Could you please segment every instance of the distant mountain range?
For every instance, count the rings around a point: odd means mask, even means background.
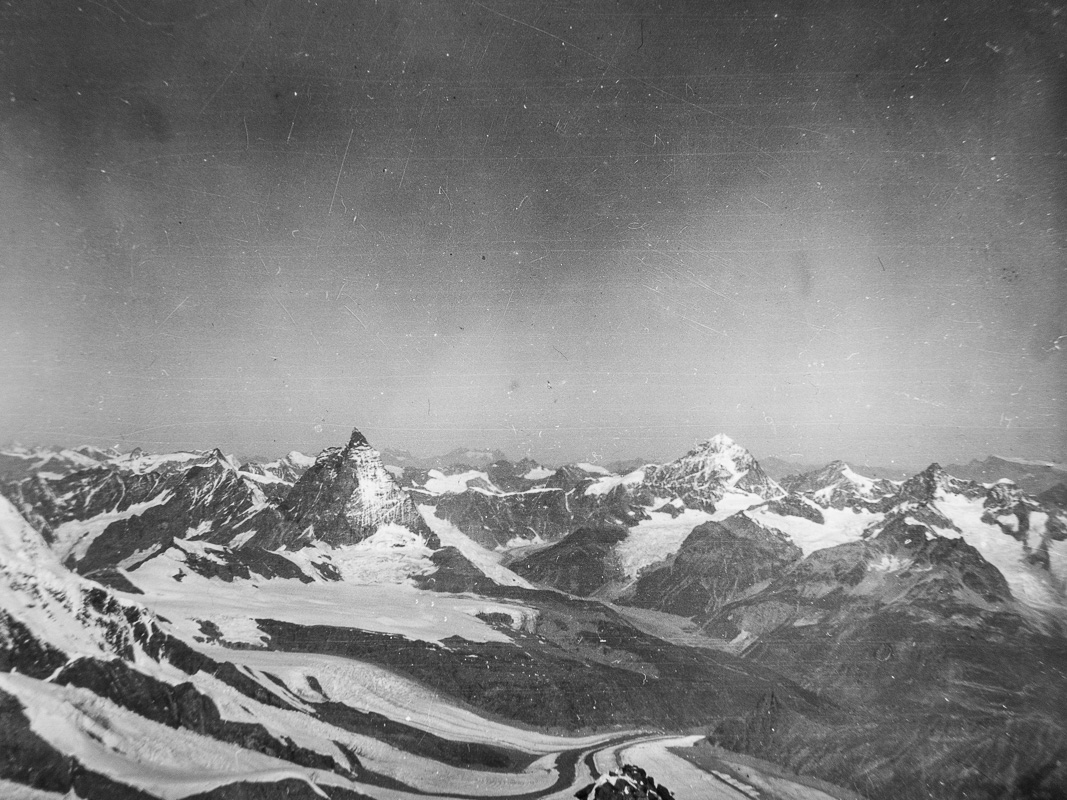
[[[7,448],[0,460],[0,797],[215,798],[481,796],[564,797],[597,780],[622,751],[645,754],[662,784],[695,786],[693,797],[724,790],[723,778],[669,754],[668,747],[699,741],[778,764],[772,773],[730,771],[731,791],[805,797],[789,770],[870,798],[1057,797],[1067,789],[1067,519],[1056,467],[989,458],[979,481],[935,464],[910,477],[892,479],[840,462],[775,475],[742,446],[720,433],[667,463],[545,465],[492,451],[456,450],[436,460],[377,450],[358,432],[313,458],[294,451],[277,460],[241,463],[217,450],[165,454],[79,449]]]
[[[489,449],[456,448],[441,456],[425,457],[418,457],[406,450],[385,448],[380,452],[385,465],[403,468],[432,469],[443,469],[455,466],[484,467],[493,462],[506,460],[507,456],[499,450]]]
[[[981,482],[993,482],[1004,479],[1012,481],[1031,494],[1039,494],[1059,484],[1067,483],[1067,466],[1045,462],[1003,458],[996,456],[989,456],[983,460],[973,460],[965,465],[950,465],[945,468],[947,472],[955,476]]]

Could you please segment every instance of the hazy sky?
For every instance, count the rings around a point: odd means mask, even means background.
[[[375,443],[433,455],[458,445],[495,447],[548,460],[672,457],[721,430],[763,456],[921,466],[988,454],[1067,461],[1067,278],[1067,8],[1046,2],[653,2],[192,0],[20,0],[0,11],[0,389],[0,441],[222,449],[271,456],[343,443],[354,425]]]

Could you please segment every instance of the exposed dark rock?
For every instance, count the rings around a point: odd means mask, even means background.
[[[0,630],[4,634],[0,641],[0,672],[18,672],[43,680],[68,661],[67,655],[58,649],[34,636],[24,624],[10,615],[6,610],[0,608]]]
[[[558,542],[509,565],[512,570],[528,580],[579,596],[589,596],[609,582],[622,578],[623,574],[614,557],[614,546],[626,538],[626,528],[612,527],[589,528],[583,527],[568,535]]]
[[[818,524],[825,524],[825,518],[819,508],[794,494],[789,494],[784,497],[773,500],[763,506],[770,512],[784,516],[794,516],[807,519]]]
[[[888,510],[904,502],[929,503],[937,499],[938,490],[948,493],[958,494],[968,497],[980,497],[987,491],[979,484],[972,481],[958,479],[947,473],[937,463],[933,463],[923,471],[905,481],[897,490],[894,495],[884,498],[879,505],[880,510]]]
[[[932,536],[925,524],[916,524],[914,507],[890,516],[871,539],[813,552],[754,593],[729,603],[704,624],[706,629],[728,639],[747,634],[745,658],[771,664],[842,706],[841,717],[816,720],[808,713],[766,701],[741,720],[726,721],[716,729],[716,737],[724,746],[770,758],[800,772],[808,772],[876,798],[919,796],[929,776],[937,774],[937,797],[1004,797],[1026,775],[1039,781],[1067,743],[1067,722],[1060,713],[1048,718],[1046,710],[1067,702],[1067,657],[1056,643],[1060,634],[1038,632],[1015,611],[1005,578],[963,539]],[[1030,741],[1048,737],[1021,759],[1017,747],[1003,745],[1017,736]],[[912,754],[907,765],[893,759],[904,749]],[[1027,665],[1011,666],[1021,656]]]
[[[666,501],[652,510],[658,513],[664,513],[669,515],[673,518],[675,518],[684,512],[684,504],[679,501]]]
[[[1067,510],[1067,483],[1061,482],[1039,493],[1036,498],[1042,505],[1054,507],[1063,510]]]
[[[153,499],[167,489],[167,481],[158,473],[123,473],[114,468],[101,466],[80,470],[58,478],[49,478],[36,474],[20,482],[4,486],[4,493],[20,508],[31,508],[52,527],[68,521],[89,518],[104,512],[124,511],[133,505]]]
[[[612,771],[601,776],[594,782],[575,793],[577,800],[673,800],[673,796],[667,787],[657,784],[654,778],[643,769],[627,763],[618,771]]]
[[[89,578],[103,585],[115,590],[130,594],[143,594],[142,590],[132,583],[123,573],[112,567],[107,567],[88,574],[84,576]]]
[[[196,538],[211,542],[228,543],[243,527],[249,516],[261,503],[254,490],[225,459],[217,458],[212,463],[195,465],[179,475],[173,475],[168,482],[168,489],[171,493],[165,503],[147,508],[140,514],[114,521],[87,547],[84,557],[73,565],[82,575],[112,567],[135,553],[166,549],[175,539]],[[208,528],[204,534],[195,533],[202,528]]]
[[[800,558],[801,552],[781,534],[758,525],[743,514],[737,514],[721,523],[709,522],[694,528],[676,552],[660,565],[652,565],[642,573],[633,589],[618,602],[705,620],[754,585],[778,574],[787,566]]]
[[[429,574],[413,576],[414,581],[422,588],[435,591],[456,593],[471,592],[489,593],[495,584],[475,565],[466,558],[457,548],[449,546],[441,548],[433,553],[431,560],[436,567],[435,571]]]
[[[556,541],[580,527],[631,526],[648,517],[641,504],[651,500],[644,493],[634,494],[621,485],[603,494],[586,494],[597,477],[573,465],[560,468],[538,488],[506,494],[488,494],[474,491],[425,498],[426,502],[434,503],[437,516],[453,523],[474,540],[491,549],[506,545],[516,539]]]
[[[545,483],[546,479],[532,480],[524,477],[540,465],[531,459],[525,458],[513,463],[505,460],[494,462],[485,467],[485,471],[493,485],[506,492],[514,492],[523,491]]]
[[[546,601],[535,633],[516,634],[516,644],[470,642],[453,637],[441,645],[355,629],[294,625],[273,620],[256,620],[271,637],[271,647],[294,652],[321,653],[359,659],[384,666],[478,709],[529,725],[572,730],[594,727],[649,725],[677,728],[698,725],[753,701],[769,685],[779,685],[772,673],[724,654],[672,645],[642,633],[602,606],[568,604],[565,614],[554,612]],[[810,709],[813,700],[785,684],[780,688]]]
[[[240,782],[228,784],[209,791],[188,796],[183,800],[321,800],[324,793],[330,800],[372,800],[367,796],[346,788],[327,785],[316,785],[314,789],[307,781],[292,778],[288,778],[272,782]]]

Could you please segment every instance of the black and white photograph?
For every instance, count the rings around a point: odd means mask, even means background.
[[[1063,0],[9,0],[0,7],[0,800],[1060,800],[1067,797],[1067,9]]]

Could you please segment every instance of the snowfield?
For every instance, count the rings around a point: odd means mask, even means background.
[[[961,528],[962,533],[946,528],[936,528],[936,534],[948,538],[963,538],[1003,574],[1015,599],[1038,612],[1052,612],[1062,616],[1067,608],[1067,542],[1049,541],[1050,571],[1027,562],[1025,545],[995,526],[983,522],[981,518],[985,510],[982,497],[968,498],[961,495],[939,491],[934,507]],[[1043,537],[1047,520],[1047,514],[1037,513],[1032,516],[1028,540],[1032,548]]]
[[[816,551],[860,540],[865,529],[874,523],[884,518],[884,514],[864,511],[856,512],[850,509],[820,509],[826,523],[820,524],[798,516],[776,514],[764,508],[757,508],[747,512],[748,516],[766,527],[773,528],[785,534],[807,556]]]
[[[72,755],[89,768],[168,800],[206,791],[233,781],[273,781],[296,778],[314,785],[314,780],[333,785],[351,785],[348,780],[329,773],[295,767],[289,763],[182,729],[175,729],[150,721],[97,696],[88,690],[51,684],[15,673],[0,673],[0,689],[15,696],[25,708],[33,732],[62,752]]]
[[[696,526],[713,519],[713,515],[699,510],[687,509],[676,517],[660,512],[649,512],[651,519],[642,521],[630,528],[627,537],[616,545],[615,550],[622,568],[629,579],[636,580],[643,568],[663,560],[678,550],[685,539]]]
[[[462,494],[472,487],[467,486],[471,481],[480,480],[488,487],[494,487],[490,493],[501,494],[500,490],[495,488],[487,473],[476,470],[471,470],[466,472],[447,475],[439,470],[431,469],[427,475],[427,479],[422,488],[429,493],[437,495],[448,494]]]
[[[639,469],[624,475],[607,475],[598,479],[586,488],[584,495],[589,496],[604,496],[619,486],[634,486],[642,484],[646,476],[644,470]]]
[[[718,503],[714,514],[687,508],[675,518],[664,512],[648,511],[651,519],[642,521],[629,529],[627,537],[616,545],[615,550],[624,573],[632,580],[636,580],[642,569],[664,560],[678,551],[684,541],[696,526],[711,521],[720,521],[738,512],[766,501],[755,493],[727,491]],[[656,507],[667,500],[657,500]]]
[[[147,509],[165,504],[172,495],[172,491],[165,491],[153,499],[132,505],[122,511],[115,510],[103,513],[86,520],[73,520],[62,523],[55,528],[53,550],[62,562],[72,555],[77,560],[81,560],[91,544],[113,522],[138,516],[144,513]]]
[[[474,616],[485,611],[509,616],[520,629],[535,612],[521,605],[418,589],[407,581],[416,568],[430,566],[422,541],[399,526],[384,526],[376,535],[356,545],[336,549],[317,547],[283,554],[313,573],[310,563],[325,550],[346,580],[340,582],[320,581],[309,583],[275,577],[226,580],[205,578],[186,567],[183,550],[172,548],[125,575],[145,593],[134,598],[168,620],[175,634],[186,639],[202,635],[201,622],[206,620],[216,624],[227,642],[262,646],[264,636],[254,619],[263,618],[303,625],[325,625],[401,635],[411,639],[437,643],[453,635],[475,642],[512,642],[508,637]]]

